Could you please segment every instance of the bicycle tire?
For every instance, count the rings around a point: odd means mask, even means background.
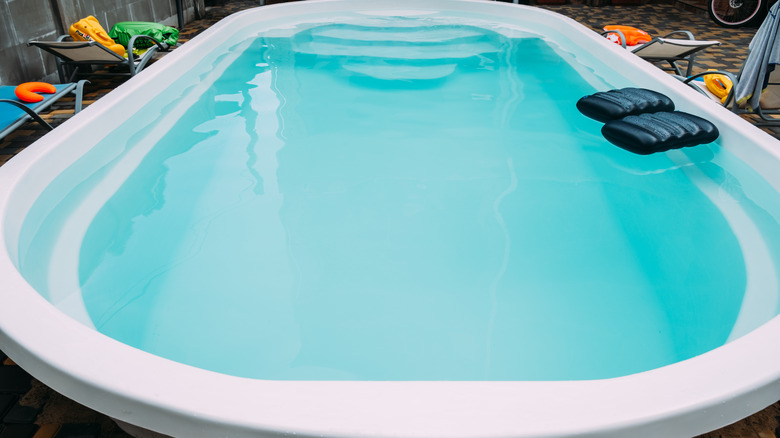
[[[763,0],[709,0],[708,5],[708,13],[713,21],[720,26],[730,28],[735,28],[751,24],[758,17],[763,5]]]

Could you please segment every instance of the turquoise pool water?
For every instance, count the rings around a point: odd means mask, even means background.
[[[756,243],[742,240],[717,203],[724,198],[749,218],[776,267],[779,245],[778,195],[750,169],[714,144],[657,156],[636,156],[608,144],[599,134],[600,124],[579,115],[574,102],[608,80],[595,69],[582,68],[568,49],[530,32],[510,37],[494,30],[425,18],[387,17],[303,26],[290,37],[262,35],[236,43],[199,70],[183,77],[177,89],[150,102],[149,113],[135,116],[62,174],[33,206],[19,239],[20,271],[41,294],[64,308],[79,300],[92,324],[105,335],[160,356],[221,373],[264,379],[341,380],[560,380],[616,377],[672,364],[715,348],[732,339],[749,279],[742,251]],[[180,102],[192,101],[170,127],[160,127]],[[62,242],[75,235],[79,238],[61,258]],[[149,149],[130,167],[126,163],[140,147]],[[751,329],[767,320],[759,317],[744,323]]]

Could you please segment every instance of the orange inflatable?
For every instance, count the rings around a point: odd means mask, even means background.
[[[54,93],[58,90],[51,84],[43,82],[27,82],[19,85],[15,88],[15,95],[24,102],[33,103],[42,101],[44,97],[36,93]]]
[[[631,46],[648,43],[652,40],[652,37],[646,32],[631,26],[613,25],[603,27],[604,31],[615,30],[622,32],[626,39],[626,45]],[[617,44],[621,44],[620,37],[614,33],[610,33],[607,37],[608,39],[617,43]]]
[[[125,56],[125,47],[115,42],[102,27],[94,16],[88,16],[73,24],[69,29],[70,36],[76,41],[96,41],[105,46],[114,52],[121,56]]]

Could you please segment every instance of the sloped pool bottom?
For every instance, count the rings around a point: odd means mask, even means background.
[[[283,433],[305,436],[617,436],[693,436],[732,422],[775,401],[780,381],[775,359],[778,354],[777,283],[774,268],[777,216],[774,143],[735,116],[703,107],[684,87],[569,20],[540,10],[495,2],[431,1],[424,6],[402,1],[388,4],[342,1],[294,3],[265,8],[234,17],[180,48],[58,129],[0,169],[0,205],[1,251],[0,344],[25,369],[61,393],[116,418],[173,436],[276,436]],[[717,209],[732,229],[746,267],[744,297],[726,344],[692,358],[653,370],[605,380],[553,381],[317,381],[245,379],[192,367],[132,348],[95,331],[79,288],[81,242],[94,218],[106,217],[103,209],[144,159],[160,152],[153,148],[200,97],[209,94],[216,77],[246,48],[239,43],[248,29],[271,28],[286,32],[283,21],[319,13],[383,17],[388,15],[433,16],[435,8],[470,17],[495,19],[504,34],[515,36],[516,24],[540,26],[551,44],[593,89],[632,85],[647,86],[672,96],[680,109],[707,117],[719,126],[722,139],[716,144],[638,161],[629,156],[612,155],[606,145],[597,141],[599,124],[572,122],[587,158],[547,155],[544,149],[526,146],[522,153],[505,154],[491,166],[475,159],[477,168],[497,169],[483,201],[495,208],[482,207],[479,225],[492,221],[505,224],[500,233],[479,230],[479,237],[511,235],[507,265],[520,254],[515,236],[533,244],[535,235],[520,235],[512,227],[520,216],[529,227],[541,222],[548,234],[565,233],[581,222],[595,233],[616,224],[578,217],[574,208],[598,201],[617,209],[631,194],[651,212],[676,186],[641,187],[634,176],[684,173],[711,203],[694,198],[687,213],[699,214],[694,208]],[[32,269],[25,244],[39,228],[27,226],[21,234],[22,219],[43,220],[50,212],[40,204],[56,205],[75,186],[83,192],[60,235],[47,267],[57,280],[40,289],[58,308],[46,303],[13,268],[22,260]],[[550,215],[557,210],[534,197],[523,205],[511,196],[537,176],[536,186],[566,183],[588,195],[583,199],[570,199],[572,219],[550,216],[561,226],[554,233],[549,222],[520,210],[535,207]],[[580,169],[578,176],[594,177],[609,169],[622,169],[627,175],[609,185],[600,198],[579,186],[595,184],[592,180],[549,176],[549,170],[520,159],[537,157],[556,162],[563,169]],[[534,133],[540,119],[529,116],[528,136],[507,135],[532,145],[550,144],[568,154],[568,139]],[[369,78],[364,64],[346,66],[359,86],[399,77],[394,65]],[[698,262],[671,253],[672,243],[649,233],[660,241],[652,248],[669,259],[669,265]],[[449,70],[446,63],[432,71],[413,68],[414,80],[442,80]],[[156,194],[173,194],[169,177],[145,180]],[[619,225],[634,231],[646,220],[640,212],[623,216]],[[214,108],[225,115],[240,105],[238,96],[225,96]],[[265,194],[292,164],[278,152],[279,178],[262,180]],[[590,265],[585,246],[573,242],[578,251],[563,260],[584,259],[583,270]],[[157,203],[152,201],[132,229],[155,216]],[[133,242],[118,234],[113,250],[131,251]],[[728,237],[705,246],[710,251],[730,251]],[[549,259],[558,247],[537,246],[540,256]],[[499,292],[514,272],[508,268],[496,283]],[[80,156],[100,159],[105,166],[88,167]],[[284,120],[278,131],[284,133],[293,120],[270,117],[261,120]],[[94,144],[113,130],[115,143]],[[182,72],[197,74],[197,82],[182,81]],[[147,102],[161,100],[159,111],[148,111]],[[284,108],[296,101],[274,101],[273,108]],[[193,171],[207,178],[212,164]],[[500,116],[512,104],[490,108]],[[582,275],[574,263],[562,270]],[[204,138],[218,129],[204,124]],[[568,294],[566,303],[589,296]],[[124,150],[128,137],[133,137],[134,149]],[[666,303],[667,289],[654,296]],[[159,162],[169,167],[178,155]],[[684,207],[674,204],[667,211],[685,211]],[[87,280],[96,279],[100,269],[94,269]],[[456,248],[451,248],[452,258],[462,257]],[[167,253],[178,253],[174,246],[163,248]],[[495,116],[496,127],[508,120]],[[502,89],[517,96],[519,88]],[[721,226],[703,225],[715,232]]]
[[[291,39],[259,38],[248,46],[160,141],[94,217],[79,251],[79,281],[87,311],[98,330],[127,344],[176,361],[227,374],[264,379],[345,380],[570,380],[615,377],[652,369],[698,355],[725,343],[737,317],[746,283],[739,245],[719,211],[677,164],[665,157],[631,157],[602,141],[573,107],[578,97],[595,91],[550,45],[538,37],[514,38],[467,26],[434,26],[403,19],[398,27],[327,25],[302,31]],[[34,271],[53,253],[47,240],[60,224],[60,213],[53,213],[25,258]],[[654,174],[614,166],[616,158],[631,166],[654,166]],[[28,274],[28,280],[42,291],[52,279]],[[58,208],[69,211],[80,200],[78,192]]]

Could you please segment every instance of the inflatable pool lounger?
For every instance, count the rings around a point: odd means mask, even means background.
[[[636,88],[626,88],[597,93],[581,98],[577,103],[578,110],[584,115],[595,120],[605,123],[601,131],[605,139],[619,147],[634,153],[644,155],[703,144],[709,143],[717,139],[719,135],[718,129],[709,121],[691,114],[674,110],[674,103],[666,96],[652,90]]]

